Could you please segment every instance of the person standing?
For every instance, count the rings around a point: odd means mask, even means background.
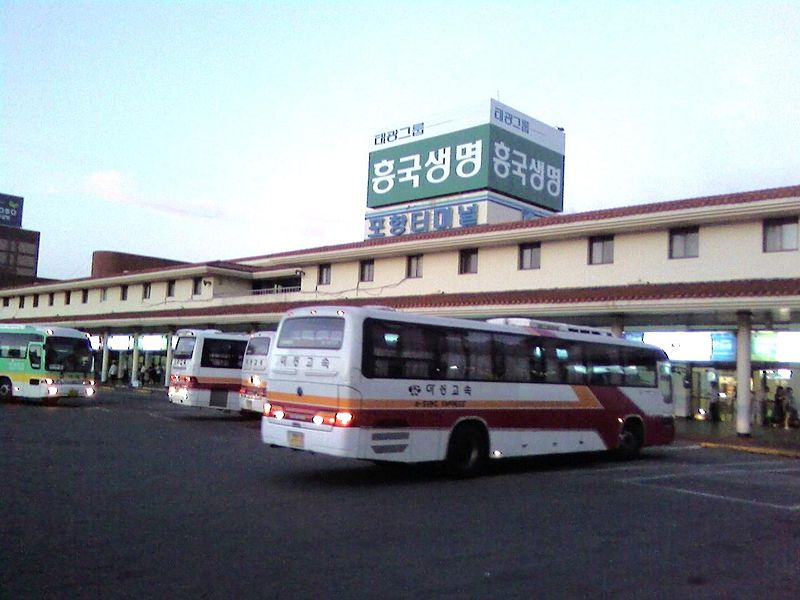
[[[711,421],[714,423],[720,422],[720,410],[719,395],[718,384],[715,380],[710,383],[709,398],[709,409]]]
[[[117,381],[116,382],[118,371],[118,369],[116,361],[113,361],[111,365],[108,370],[108,376],[112,385],[116,385]]]
[[[792,422],[797,420],[798,408],[794,395],[792,387],[788,386],[785,391],[785,413],[784,428],[789,429]]]
[[[781,425],[785,419],[785,394],[783,386],[777,386],[774,399],[774,403],[772,421],[775,425]]]

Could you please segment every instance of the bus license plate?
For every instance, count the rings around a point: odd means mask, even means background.
[[[72,397],[76,397],[78,394],[77,390],[71,389],[73,390],[69,390],[68,395],[68,396]]]
[[[304,449],[304,432],[287,431],[289,447],[297,449]]]

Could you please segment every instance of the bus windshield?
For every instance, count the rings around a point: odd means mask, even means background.
[[[261,355],[268,355],[271,339],[268,337],[254,337],[249,340],[246,351],[246,356]]]
[[[180,359],[189,359],[192,357],[196,341],[196,337],[179,337],[175,350],[173,354],[173,358]]]
[[[321,349],[337,350],[342,348],[345,319],[338,317],[299,317],[285,320],[282,326],[278,347],[282,348]]]
[[[77,338],[52,336],[47,338],[44,345],[46,360],[46,370],[50,371],[73,372],[88,373],[91,369],[91,348],[88,338]]]

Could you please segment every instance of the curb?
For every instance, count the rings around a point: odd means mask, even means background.
[[[772,448],[757,446],[751,446],[732,444],[709,442],[701,442],[700,446],[704,448],[709,448],[726,449],[735,451],[766,455],[778,456],[790,458],[800,459],[800,451],[796,451],[776,448]]]
[[[161,392],[167,393],[167,387],[161,388],[140,387],[136,388],[129,386],[101,386],[97,388],[99,392],[109,393],[120,392],[133,393],[143,395],[149,395]]]

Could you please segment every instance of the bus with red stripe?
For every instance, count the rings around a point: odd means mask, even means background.
[[[275,335],[275,331],[259,331],[250,335],[246,348],[242,366],[240,396],[240,406],[242,411],[261,413],[265,402],[267,387],[267,375],[268,359],[271,343]]]
[[[241,371],[245,349],[249,338],[248,334],[224,333],[218,330],[183,329],[176,332],[177,341],[173,353],[168,394],[169,400],[175,404],[232,411],[240,411],[239,391],[241,384]]]
[[[666,354],[659,348],[613,336],[609,331],[526,319],[503,319],[487,322],[409,314],[376,307],[322,306],[292,310],[282,318],[270,356],[269,383],[261,427],[262,441],[266,444],[379,462],[410,462],[444,461],[452,475],[465,476],[477,475],[491,458],[612,450],[630,458],[643,447],[670,444],[674,437],[670,367]]]

